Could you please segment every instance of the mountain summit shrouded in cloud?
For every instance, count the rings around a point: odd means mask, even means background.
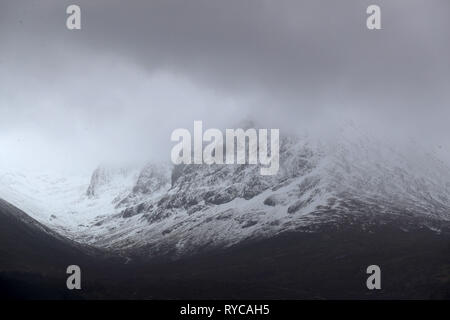
[[[94,171],[90,180],[58,179],[48,176],[31,177],[18,173],[0,175],[0,196],[26,211],[24,212],[0,199],[1,238],[0,245],[0,285],[15,288],[2,293],[7,296],[69,298],[74,294],[80,298],[249,298],[253,299],[344,298],[384,299],[397,298],[446,298],[448,294],[448,247],[450,232],[449,168],[432,153],[427,152],[413,143],[403,147],[414,149],[414,156],[405,157],[403,152],[347,126],[334,143],[314,140],[307,136],[290,136],[283,139],[280,148],[281,169],[275,176],[261,176],[256,165],[172,165],[150,163],[133,169],[102,166]],[[86,289],[76,293],[64,291],[58,284],[65,283],[60,272],[72,261],[82,262]],[[385,276],[382,292],[368,292],[362,284],[365,280],[364,267],[374,261],[382,265]]]
[[[90,180],[52,178],[48,176],[29,177],[19,173],[0,175],[0,196],[27,212],[42,223],[47,224],[70,238],[83,243],[116,251],[127,250],[144,250],[145,257],[168,251],[182,255],[202,249],[226,246],[246,240],[268,237],[305,227],[335,222],[339,225],[343,219],[357,219],[368,225],[396,221],[405,229],[423,227],[437,231],[449,222],[450,198],[450,168],[433,153],[412,142],[400,149],[392,147],[390,143],[374,139],[350,124],[332,141],[324,141],[305,136],[290,136],[282,138],[280,146],[280,171],[272,176],[259,175],[259,165],[193,165],[173,165],[169,163],[150,163],[134,167],[101,166],[93,172]]]
[[[0,297],[66,298],[219,299],[334,299],[449,298],[450,181],[449,104],[450,81],[449,0],[376,0],[381,9],[381,31],[366,28],[368,1],[280,0],[154,0],[148,1],[80,0],[81,30],[69,30],[66,25],[68,1],[0,1],[0,289]],[[279,134],[279,166],[274,175],[260,175],[261,161],[239,164],[171,164],[172,132],[185,127],[197,147],[210,140],[195,134],[194,121],[201,121],[205,129],[267,128]],[[66,267],[76,264],[83,270],[83,291],[66,293]],[[375,265],[382,269],[382,290],[368,290],[366,267]]]

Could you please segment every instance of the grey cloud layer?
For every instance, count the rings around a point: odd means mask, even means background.
[[[445,121],[448,117],[450,54],[449,20],[450,2],[444,0],[348,1],[241,0],[221,1],[195,0],[185,1],[76,1],[82,7],[82,31],[65,30],[65,8],[73,1],[3,1],[0,5],[0,39],[3,49],[0,58],[3,103],[0,108],[11,126],[20,114],[38,99],[36,114],[45,114],[52,101],[79,121],[81,127],[101,121],[111,130],[117,122],[126,119],[116,130],[142,130],[137,137],[152,133],[144,124],[133,126],[144,117],[158,119],[151,123],[155,132],[166,133],[181,123],[173,113],[190,120],[195,117],[213,122],[225,114],[232,118],[236,109],[241,111],[236,118],[249,114],[280,126],[292,127],[314,123],[317,127],[330,125],[337,119],[352,118],[367,123],[373,121],[386,127],[396,126],[398,131],[416,134],[418,123],[431,139],[449,137]],[[382,7],[382,31],[370,31],[365,28],[365,8],[374,2]],[[154,84],[151,95],[144,83],[160,73],[170,74],[175,83],[172,88],[168,79],[164,90],[174,90],[173,94],[159,95],[160,103],[154,102],[159,86]],[[100,135],[93,125],[87,136]],[[64,126],[66,112],[60,112],[62,116],[57,120]],[[26,93],[20,94],[18,88],[23,85]],[[207,96],[201,104],[202,91]]]

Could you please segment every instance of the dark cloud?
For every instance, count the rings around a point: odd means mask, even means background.
[[[125,153],[147,142],[153,152],[166,154],[167,140],[161,139],[179,125],[188,125],[194,119],[205,119],[212,126],[234,121],[249,115],[272,125],[289,128],[309,126],[321,128],[349,118],[385,131],[406,136],[424,136],[428,139],[445,141],[450,137],[447,127],[450,80],[450,41],[448,36],[450,4],[447,0],[345,1],[252,0],[128,1],[20,1],[3,1],[0,5],[0,39],[2,46],[0,57],[0,123],[9,133],[26,129],[39,132],[46,142],[56,138],[77,147],[80,152],[90,146],[91,153],[112,149]],[[82,8],[82,31],[68,31],[65,27],[65,8],[74,2]],[[382,8],[382,31],[368,31],[365,26],[365,8],[374,2]]]

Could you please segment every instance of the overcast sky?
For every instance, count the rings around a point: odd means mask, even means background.
[[[0,9],[0,166],[57,167],[91,168],[104,159],[145,158],[170,159],[170,133],[177,127],[192,127],[194,120],[203,120],[206,127],[231,127],[240,120],[252,118],[267,127],[276,127],[285,131],[306,129],[318,131],[342,125],[347,120],[395,137],[415,137],[434,145],[450,142],[450,17],[450,0],[343,0],[339,1],[301,0],[184,0],[134,1],[95,0],[84,1],[1,0]],[[66,29],[66,6],[77,3],[81,8],[82,30],[72,31]],[[382,30],[372,31],[366,29],[366,9],[371,3],[381,6]]]

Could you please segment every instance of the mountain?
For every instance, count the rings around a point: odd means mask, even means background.
[[[274,176],[260,176],[258,165],[181,165],[173,167],[152,165],[141,171],[140,177],[129,194],[116,204],[115,209],[78,234],[77,239],[98,246],[118,250],[138,249],[145,256],[169,253],[181,255],[207,249],[230,246],[249,239],[271,237],[281,233],[328,222],[345,220],[348,215],[367,225],[396,220],[406,229],[417,224],[440,233],[440,227],[450,221],[450,169],[432,153],[423,151],[421,147],[413,142],[399,148],[366,136],[353,127],[342,132],[331,141],[314,140],[307,136],[284,136],[281,141],[280,154],[280,171]]]
[[[308,229],[286,232],[269,238],[249,239],[220,250],[210,250],[182,256],[175,260],[168,256],[145,258],[137,256],[130,260],[77,244],[58,235],[6,202],[0,202],[0,298],[17,299],[218,299],[383,299],[448,299],[450,295],[450,257],[447,253],[450,247],[450,228],[444,226],[439,234],[430,229],[417,226],[407,231],[399,229],[395,222],[369,226],[365,229],[361,228],[362,223],[349,217],[340,224],[329,222],[320,224]],[[365,287],[366,274],[364,268],[374,263],[382,267],[382,291],[368,291]],[[70,291],[66,289],[66,267],[72,264],[80,265],[82,272],[82,291]]]
[[[73,178],[33,177],[16,172],[0,175],[0,197],[11,200],[28,214],[2,201],[0,213],[2,228],[0,284],[12,287],[18,281],[28,287],[39,288],[44,282],[49,296],[59,296],[66,266],[80,260],[89,283],[81,294],[83,298],[246,298],[252,299],[311,298],[448,298],[450,290],[450,188],[450,170],[437,154],[413,142],[398,146],[372,138],[353,128],[347,128],[330,139],[314,139],[309,136],[282,135],[280,150],[280,170],[275,176],[261,176],[258,165],[177,165],[149,163],[131,168],[102,166],[96,169],[90,178]],[[383,291],[367,292],[365,267],[372,264],[380,265],[383,271]],[[24,280],[31,274],[32,280]]]
[[[90,179],[73,178],[67,179],[46,178],[47,184],[41,181],[34,188],[30,188],[36,178],[17,183],[24,179],[21,174],[0,176],[0,195],[25,210],[36,219],[72,239],[82,243],[118,251],[125,250],[139,251],[144,257],[169,253],[181,255],[218,247],[227,247],[249,239],[270,237],[285,232],[323,223],[342,220],[349,215],[367,224],[396,220],[408,230],[412,218],[417,223],[436,232],[450,220],[450,169],[436,154],[413,142],[398,146],[371,137],[362,130],[349,125],[330,139],[314,139],[310,136],[282,135],[280,146],[280,170],[275,176],[261,176],[257,165],[178,165],[151,163],[133,167],[101,166],[94,171]]]

